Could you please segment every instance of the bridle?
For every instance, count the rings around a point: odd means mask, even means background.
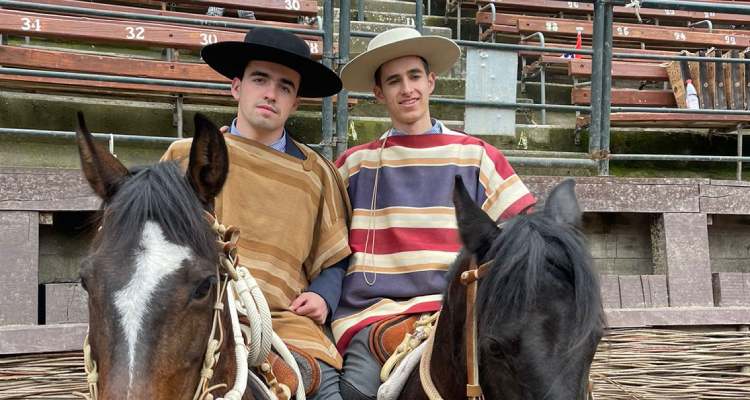
[[[213,214],[206,212],[205,216],[218,238],[219,251],[216,272],[218,285],[212,315],[212,325],[200,374],[200,378],[192,400],[240,400],[246,391],[248,379],[254,379],[262,388],[267,386],[254,374],[249,372],[249,367],[271,368],[266,360],[273,347],[297,375],[298,382],[302,382],[300,371],[294,358],[284,343],[272,329],[271,314],[267,303],[257,283],[247,268],[239,264],[237,245],[240,233],[238,227],[221,225]],[[234,381],[230,390],[225,393],[223,397],[214,397],[211,392],[230,386],[225,383],[209,386],[216,366],[225,337],[221,314],[224,310],[224,296],[230,319],[230,328],[235,343],[234,350],[236,365]],[[87,335],[83,346],[85,374],[87,378],[88,394],[75,393],[88,400],[98,400],[98,370],[96,361],[93,359]],[[297,399],[305,400],[304,387],[300,383],[294,392]],[[252,322],[249,326],[240,324],[239,314],[245,315]],[[267,389],[267,395],[273,399],[277,398],[276,394]]]
[[[493,261],[489,261],[477,267],[476,257],[472,256],[468,270],[461,273],[460,281],[466,288],[466,311],[465,326],[466,338],[465,343],[467,383],[466,388],[466,396],[468,400],[479,400],[483,398],[482,390],[479,380],[476,324],[476,302],[477,282],[486,275],[489,269],[493,265]],[[431,379],[430,366],[434,338],[437,327],[437,322],[428,339],[427,344],[420,361],[420,379],[424,390],[430,400],[444,400]]]

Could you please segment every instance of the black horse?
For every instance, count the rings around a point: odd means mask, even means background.
[[[444,399],[465,399],[467,378],[465,334],[467,288],[460,281],[461,274],[468,269],[472,256],[480,263],[492,262],[485,277],[479,280],[476,305],[479,381],[485,398],[506,400],[523,399],[573,400],[586,398],[589,369],[605,325],[598,280],[591,266],[591,257],[581,231],[581,212],[575,196],[573,180],[566,180],[552,190],[542,210],[526,215],[519,215],[498,226],[472,201],[461,180],[457,177],[454,192],[454,201],[460,235],[464,248],[449,271],[449,280],[434,340],[434,350],[431,357],[430,372],[435,387]],[[418,371],[413,371],[401,395],[401,399],[426,399]]]

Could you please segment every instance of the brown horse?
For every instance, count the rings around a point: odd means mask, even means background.
[[[83,171],[90,185],[103,202],[100,228],[89,254],[80,269],[81,284],[88,293],[90,358],[98,365],[98,398],[103,399],[193,399],[200,380],[207,344],[211,333],[214,308],[220,286],[217,277],[218,251],[217,236],[206,218],[206,211],[213,211],[213,199],[221,190],[228,172],[228,153],[222,136],[213,124],[198,114],[195,118],[196,130],[191,149],[187,173],[183,174],[176,163],[160,163],[150,167],[128,169],[107,151],[95,144],[79,112],[77,139]],[[218,363],[208,384],[231,383],[235,377],[234,339],[225,333]],[[226,328],[230,323],[226,312],[219,317]],[[249,389],[242,398],[254,399]]]
[[[591,266],[591,258],[583,236],[580,232],[581,212],[576,199],[573,180],[565,181],[552,190],[543,209],[532,214],[517,216],[498,227],[471,199],[458,176],[453,194],[459,231],[464,247],[448,274],[449,280],[435,334],[429,373],[435,388],[444,399],[467,399],[466,315],[467,288],[461,281],[462,273],[468,269],[472,258],[487,266],[484,277],[478,280],[476,304],[478,371],[479,382],[485,399],[520,400],[573,400],[586,398],[588,372],[605,326],[598,282]],[[405,399],[426,399],[419,371],[413,371],[400,398]]]

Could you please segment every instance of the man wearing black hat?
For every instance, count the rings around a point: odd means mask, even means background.
[[[342,88],[341,81],[332,70],[311,59],[308,45],[296,36],[284,31],[268,28],[255,28],[246,35],[244,42],[220,42],[205,47],[201,54],[205,62],[218,72],[232,80],[231,93],[238,102],[238,113],[225,137],[229,152],[230,168],[226,184],[216,201],[216,215],[223,223],[238,226],[242,233],[238,246],[241,263],[251,271],[267,299],[272,314],[274,331],[295,351],[301,351],[315,358],[321,369],[319,389],[307,387],[314,399],[341,399],[338,390],[339,373],[342,363],[341,356],[321,328],[335,310],[341,293],[341,283],[350,251],[347,238],[348,199],[337,171],[327,160],[289,136],[284,126],[288,118],[297,108],[301,97],[320,97],[333,95]],[[181,159],[189,154],[189,139],[172,144],[162,159]]]

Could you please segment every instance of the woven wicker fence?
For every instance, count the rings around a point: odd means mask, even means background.
[[[611,331],[602,341],[591,372],[597,400],[716,399],[750,399],[750,332],[723,331],[719,332],[693,332],[645,329],[641,330],[624,329]],[[0,400],[11,399],[75,399],[71,392],[86,390],[81,353],[64,353],[7,357],[0,359]]]

